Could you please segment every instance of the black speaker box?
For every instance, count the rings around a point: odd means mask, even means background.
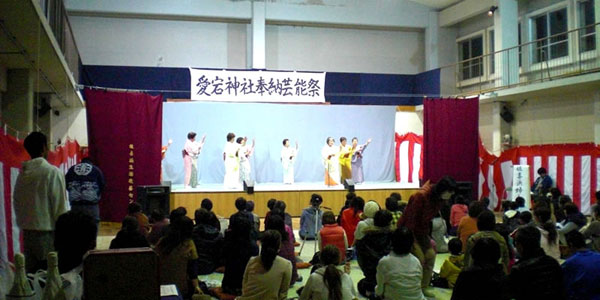
[[[353,180],[351,179],[345,179],[343,183],[345,189],[349,191],[350,192],[354,192],[355,190],[355,184]]]
[[[505,105],[500,113],[501,118],[505,121],[505,122],[510,123],[514,120],[514,116],[510,110],[509,110]]]
[[[170,186],[162,185],[147,185],[143,186],[137,186],[137,202],[142,206],[143,214],[150,215],[153,210],[157,209],[162,215],[168,216],[170,212]]]
[[[473,187],[472,182],[468,181],[457,181],[457,189],[456,194],[464,196],[467,199],[473,200]]]
[[[254,181],[252,180],[244,180],[243,183],[243,188],[247,193],[248,194],[253,194],[254,192]]]

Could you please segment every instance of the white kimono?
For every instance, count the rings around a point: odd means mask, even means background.
[[[227,188],[240,188],[240,167],[238,153],[239,148],[239,144],[232,142],[226,142],[224,149],[224,154],[225,158],[224,163],[225,167],[224,186]]]
[[[250,146],[240,146],[239,151],[240,173],[240,182],[242,183],[247,180],[251,180],[251,167],[249,159],[250,157],[253,153],[254,147]]]
[[[323,160],[323,164],[325,173],[325,184],[328,186],[334,186],[340,184],[339,159],[339,146],[334,145],[330,146],[326,144],[322,149],[321,154]]]
[[[294,165],[296,157],[298,150],[297,148],[289,147],[284,146],[281,151],[281,160],[283,168],[283,184],[294,184]]]

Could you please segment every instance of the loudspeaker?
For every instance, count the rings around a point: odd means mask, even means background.
[[[350,192],[354,192],[355,190],[355,184],[353,180],[351,179],[345,179],[343,183],[345,189],[349,191]]]
[[[143,214],[150,215],[153,210],[157,209],[163,215],[168,216],[170,212],[170,186],[160,185],[148,185],[144,186],[137,186],[137,202],[142,206]]]
[[[243,183],[243,188],[247,193],[248,194],[253,194],[254,192],[254,181],[252,180],[244,180]]]
[[[512,113],[506,106],[503,106],[502,110],[500,113],[501,118],[505,121],[505,122],[510,123],[514,120],[514,117]]]
[[[84,298],[88,300],[123,299],[160,299],[159,262],[158,256],[151,248],[131,248],[127,249],[103,250],[91,250],[86,255],[83,262]]]
[[[472,186],[472,182],[468,181],[457,181],[457,189],[456,193],[457,195],[461,195],[467,199],[473,199],[473,195],[472,192],[473,188]]]

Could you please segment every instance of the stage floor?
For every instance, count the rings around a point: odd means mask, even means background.
[[[273,192],[296,191],[341,191],[345,190],[343,185],[331,186],[326,186],[323,182],[313,183],[297,183],[293,184],[271,183],[261,183],[255,184],[254,189],[255,192]],[[236,193],[243,192],[243,188],[233,189],[226,188],[221,184],[205,184],[199,185],[195,188],[184,188],[181,184],[172,185],[171,193],[199,193],[222,192],[232,192]],[[355,185],[355,191],[368,190],[383,190],[406,189],[418,189],[419,187],[418,183],[381,182],[363,182],[365,183]]]

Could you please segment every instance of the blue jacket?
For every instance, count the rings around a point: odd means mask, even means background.
[[[316,232],[318,232],[322,226],[322,220],[321,220],[323,212],[318,209],[318,216],[316,216],[317,212],[316,208],[311,206],[303,209],[301,216],[300,223],[300,229],[299,233],[302,238],[314,239]],[[318,217],[317,224],[317,228],[315,228],[315,217]]]
[[[600,285],[597,283],[600,282],[600,254],[589,250],[577,252],[565,261],[562,267],[564,274],[563,280],[565,285],[567,295],[567,299],[583,299],[596,300],[600,299]]]

